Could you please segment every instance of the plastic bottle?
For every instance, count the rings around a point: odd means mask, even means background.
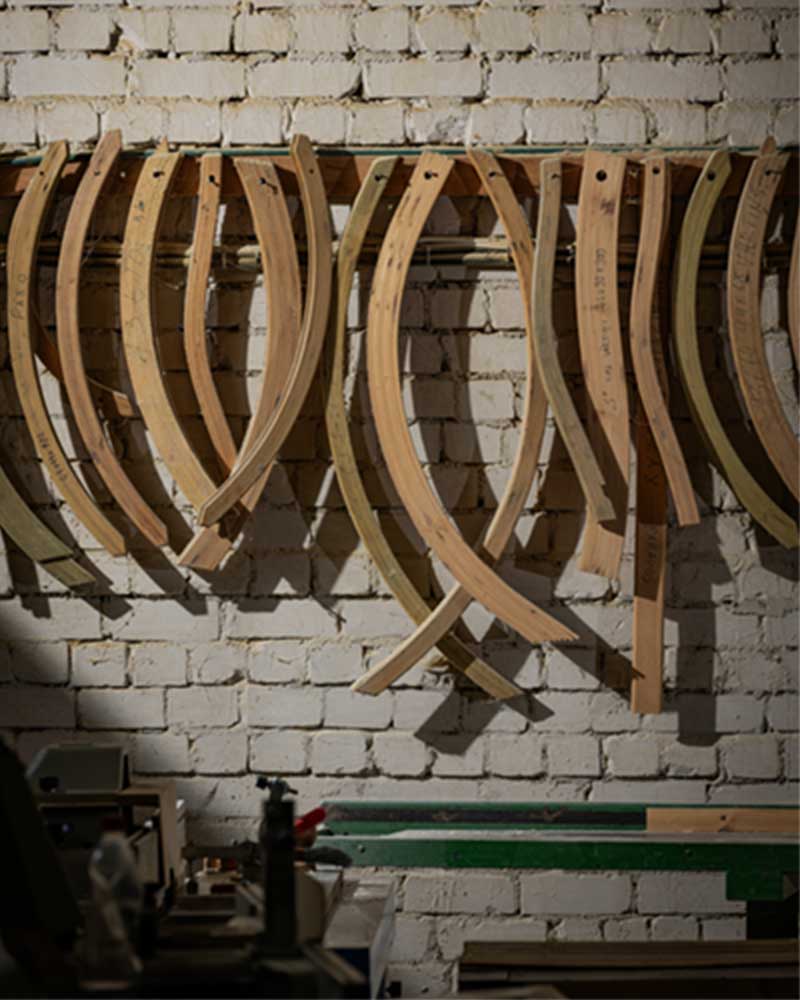
[[[141,967],[137,955],[138,931],[143,901],[143,888],[139,877],[134,853],[123,832],[117,829],[106,829],[92,854],[88,865],[94,906],[89,928],[88,961],[95,974],[124,978],[136,972]]]

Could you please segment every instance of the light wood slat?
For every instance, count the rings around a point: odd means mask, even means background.
[[[800,812],[796,809],[771,809],[744,807],[722,808],[717,809],[705,808],[691,809],[675,807],[651,807],[646,809],[646,828],[649,833],[765,833],[798,835],[800,831]]]
[[[181,154],[157,153],[147,159],[140,174],[129,212],[124,236],[120,278],[120,297],[123,343],[128,369],[143,419],[160,455],[176,483],[192,506],[199,507],[216,488],[183,431],[166,388],[156,347],[154,322],[153,262],[159,226],[170,184],[180,162]]]
[[[14,214],[9,235],[7,263],[9,349],[15,382],[24,416],[38,455],[65,500],[90,533],[113,555],[123,555],[126,550],[125,539],[88,494],[69,463],[47,410],[34,357],[34,334],[31,322],[36,251],[44,220],[54,195],[60,174],[68,155],[67,143],[57,142],[49,146],[40,166],[22,197]]]
[[[618,300],[618,246],[619,222],[626,168],[626,157],[588,150],[584,157],[578,207],[576,263],[576,293],[579,345],[586,386],[587,418],[590,439],[604,479],[606,493],[614,507],[615,519],[601,523],[588,511],[579,565],[582,570],[613,578],[618,576],[622,554],[627,510],[630,442],[629,410]]]
[[[727,151],[719,150],[710,156],[695,185],[682,225],[673,268],[673,324],[679,371],[693,419],[711,455],[739,500],[755,520],[786,548],[798,545],[798,532],[796,522],[784,512],[760,486],[735,450],[715,409],[703,372],[696,328],[696,294],[700,255],[711,215],[730,172],[730,159]]]
[[[699,523],[699,513],[687,466],[669,412],[668,391],[661,333],[652,319],[658,281],[661,254],[667,232],[670,204],[670,168],[668,159],[663,154],[655,154],[644,161],[639,243],[631,297],[630,316],[631,355],[640,401],[669,484],[679,524],[685,526]]]
[[[117,161],[121,148],[121,136],[119,130],[105,134],[96,148],[74,196],[64,230],[58,264],[56,288],[56,308],[58,347],[63,363],[63,378],[77,426],[89,455],[111,494],[144,536],[155,546],[167,544],[167,528],[142,497],[125,472],[113,448],[109,442],[95,410],[91,390],[84,363],[80,335],[79,311],[80,277],[87,232],[96,204]]]
[[[608,521],[614,519],[614,508],[605,492],[603,476],[577,411],[559,363],[557,336],[553,325],[552,294],[561,202],[561,160],[556,158],[543,161],[540,167],[540,197],[538,209],[537,232],[532,278],[533,330],[537,368],[559,432],[573,465],[589,509],[596,521]]]
[[[761,262],[768,219],[774,198],[788,160],[788,154],[776,154],[773,139],[753,162],[739,200],[731,237],[727,277],[727,307],[729,336],[740,386],[747,410],[758,437],[781,478],[796,498],[800,497],[800,464],[797,439],[786,417],[767,361],[761,324]]]
[[[531,286],[533,247],[528,225],[512,189],[495,157],[485,151],[473,149],[467,154],[506,231],[522,295],[526,328],[527,372],[524,413],[515,460],[508,482],[488,528],[482,551],[492,562],[501,555],[512,533],[530,490],[540,452],[547,410],[547,402],[540,383],[533,345]],[[469,590],[462,585],[456,585],[413,633],[357,682],[353,688],[374,693],[414,666],[454,624],[473,600]]]
[[[289,211],[275,168],[265,159],[237,158],[234,162],[249,204],[259,245],[269,306],[269,321],[264,374],[258,400],[238,455],[246,456],[253,443],[268,425],[275,413],[289,381],[299,345],[302,301],[299,265]],[[247,518],[257,505],[272,469],[271,463],[243,496],[238,507],[216,528],[201,528],[179,557],[180,564],[207,571],[216,569],[231,549]]]
[[[206,154],[201,158],[197,208],[193,241],[188,269],[184,302],[184,349],[191,381],[209,436],[225,475],[236,461],[237,449],[225,412],[214,382],[206,332],[206,301],[222,182],[223,159],[221,153]]]
[[[796,365],[800,370],[800,214],[796,221],[791,258],[787,296],[787,312],[790,337]]]
[[[354,275],[362,245],[398,157],[387,157],[375,160],[355,200],[339,245],[336,264],[336,279],[327,358],[325,416],[332,456],[341,493],[356,530],[395,597],[412,619],[418,623],[427,619],[430,609],[392,550],[369,501],[357,463],[349,427],[344,391],[347,349],[347,310]],[[454,636],[443,636],[437,647],[452,665],[495,698],[508,698],[521,694],[521,689],[475,656]],[[397,676],[377,675],[371,670],[352,685],[354,689],[374,695],[385,689]]]
[[[576,638],[572,632],[514,590],[467,545],[452,523],[432,489],[418,460],[403,410],[398,352],[399,318],[402,294],[413,250],[425,221],[452,167],[452,161],[437,154],[426,152],[421,155],[411,181],[392,220],[383,243],[375,273],[369,307],[367,368],[371,402],[377,431],[393,483],[418,531],[468,594],[532,642],[569,640]],[[530,450],[539,453],[531,441]],[[539,405],[545,406],[542,393]]]
[[[332,243],[328,206],[319,166],[311,144],[305,136],[297,135],[292,139],[291,156],[296,168],[307,228],[308,258],[307,291],[299,345],[284,394],[272,419],[261,431],[225,481],[202,506],[199,512],[200,524],[207,526],[218,522],[274,462],[303,405],[318,364],[326,329],[332,282]]]

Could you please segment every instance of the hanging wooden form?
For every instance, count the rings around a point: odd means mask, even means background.
[[[727,281],[727,301],[728,327],[733,356],[744,401],[757,436],[783,481],[796,498],[800,497],[800,462],[798,458],[798,441],[786,417],[767,361],[761,324],[761,262],[768,218],[774,198],[788,160],[788,154],[776,154],[774,140],[769,140],[752,164],[739,200],[731,237]]]
[[[34,330],[31,322],[36,252],[43,224],[68,153],[66,142],[56,142],[49,146],[36,173],[17,206],[10,229],[7,261],[9,350],[18,395],[28,428],[40,459],[74,513],[97,540],[113,555],[122,555],[126,550],[125,539],[89,495],[73,470],[56,433],[47,410],[34,357]]]
[[[796,365],[800,370],[800,215],[798,215],[795,227],[788,282],[787,309],[789,332]]]
[[[88,228],[98,200],[118,159],[121,146],[120,131],[113,131],[106,134],[97,146],[74,196],[65,226],[58,265],[56,289],[56,307],[58,348],[63,361],[63,376],[73,413],[84,444],[96,468],[114,498],[145,537],[156,547],[167,543],[167,528],[142,497],[127,475],[106,435],[96,412],[84,363],[80,334],[79,311],[80,277]]]
[[[273,464],[302,407],[318,365],[327,324],[332,278],[332,243],[326,195],[317,160],[310,143],[305,136],[299,135],[292,140],[291,153],[296,168],[307,228],[308,256],[307,290],[300,340],[284,394],[268,427],[262,429],[224,483],[202,505],[199,511],[199,521],[203,526],[216,525]]]
[[[429,484],[417,458],[403,408],[398,354],[399,318],[403,290],[414,247],[429,213],[453,165],[451,159],[426,151],[421,156],[385,237],[374,276],[368,319],[368,351],[367,364],[371,403],[379,439],[394,485],[419,533],[453,575],[466,593],[533,642],[570,640],[577,638],[570,630],[516,592],[483,561],[480,555],[472,550],[455,528]]]
[[[673,296],[673,319],[678,365],[687,400],[695,423],[711,455],[739,500],[755,520],[786,548],[798,545],[798,530],[795,521],[784,512],[760,486],[735,450],[715,409],[703,372],[696,328],[696,303],[697,281],[701,251],[712,212],[730,173],[730,159],[727,151],[719,150],[710,155],[695,185],[682,225],[675,256]]]
[[[430,608],[394,554],[371,505],[358,467],[349,427],[345,397],[345,377],[347,353],[347,311],[353,278],[363,244],[398,157],[386,157],[374,161],[355,200],[339,244],[336,262],[336,278],[328,344],[325,412],[329,443],[341,493],[358,534],[395,597],[414,621],[420,623],[428,617]],[[439,649],[452,666],[496,698],[510,698],[522,693],[520,688],[471,653],[467,647],[454,636],[445,636],[438,643]],[[354,683],[353,689],[376,695],[396,678],[375,677],[373,669]],[[467,641],[473,641],[467,632]]]
[[[268,427],[289,382],[299,346],[302,299],[299,265],[288,208],[275,168],[266,160],[237,158],[234,162],[249,205],[260,249],[262,268],[269,306],[269,320],[264,373],[257,403],[238,454],[231,462],[218,452],[226,474],[248,454],[254,442]],[[272,466],[268,465],[255,482],[244,494],[237,509],[216,526],[199,530],[181,554],[179,563],[200,570],[211,571],[217,568],[232,547],[247,518],[255,508],[265,488]],[[213,378],[208,367],[209,388],[213,388]],[[198,286],[193,293],[199,297],[203,292]]]
[[[638,389],[635,414],[636,454],[636,510],[633,611],[631,710],[642,713],[659,713],[662,707],[664,643],[664,612],[667,548],[668,479],[663,456],[665,451],[680,473],[685,468],[667,409],[668,382],[663,353],[661,322],[657,323],[654,316],[670,208],[668,164],[664,156],[659,154],[643,162],[639,244],[630,309],[630,338]],[[652,410],[661,433],[661,449],[649,417]],[[667,305],[662,296],[657,302],[660,321]],[[694,498],[687,476],[684,485],[693,504]]]
[[[620,569],[627,511],[630,437],[628,400],[618,301],[618,233],[627,158],[614,154],[588,151],[584,157],[579,197],[576,248],[576,297],[580,353],[585,377],[589,436],[603,476],[606,492],[614,508],[614,519],[601,523],[588,510],[579,566],[584,571],[616,579]]]
[[[569,455],[592,517],[599,522],[614,520],[614,507],[606,494],[604,480],[585,430],[578,414],[559,362],[557,337],[553,323],[553,287],[561,198],[561,160],[555,157],[541,162],[539,175],[540,193],[532,282],[533,326],[536,365],[557,427]]]

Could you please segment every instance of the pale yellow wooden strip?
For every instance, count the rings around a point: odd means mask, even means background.
[[[743,833],[788,834],[797,836],[800,831],[800,813],[797,809],[779,808],[774,809],[750,807],[712,808],[649,807],[646,811],[646,828],[648,833]]]
[[[796,365],[800,369],[800,213],[796,221],[790,266],[787,296],[787,309],[790,337]]]

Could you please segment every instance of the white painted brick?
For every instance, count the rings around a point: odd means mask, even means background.
[[[255,578],[251,583],[249,591],[252,596],[278,596],[282,595],[305,596],[309,593],[311,578],[311,565],[308,553],[281,553],[273,555],[267,560],[259,560],[256,564]]]
[[[722,85],[719,67],[692,59],[682,59],[674,62],[633,59],[606,64],[605,70],[609,97],[625,97],[639,99],[678,99],[692,101],[711,101],[719,98]]]
[[[647,781],[639,779],[633,781],[607,780],[602,783],[597,783],[592,787],[591,801],[596,802],[622,803],[627,802],[642,802],[672,804],[676,802],[691,804],[705,802],[707,783],[701,780],[670,780],[662,779]]]
[[[547,144],[551,143],[580,144],[586,141],[586,127],[591,116],[579,105],[557,102],[559,103],[538,103],[527,109],[525,115],[527,141],[532,144]]]
[[[417,962],[425,958],[432,946],[435,923],[432,917],[414,916],[398,913],[395,918],[395,932],[391,950],[391,962]]]
[[[434,10],[434,11],[420,15],[415,25],[415,31],[419,46],[423,50],[431,52],[464,52],[468,46],[470,39],[470,21],[461,12]]]
[[[589,736],[571,736],[563,738],[548,738],[547,743],[548,771],[551,776],[574,776],[597,777],[601,772],[599,741]]]
[[[362,651],[360,646],[335,644],[330,644],[313,649],[309,655],[309,673],[312,683],[320,685],[345,684],[350,683],[358,678],[362,672]]]
[[[9,53],[45,50],[49,48],[49,30],[47,13],[43,11],[15,11],[0,12],[0,52]]]
[[[724,70],[727,96],[732,100],[763,101],[792,100],[797,98],[798,59],[766,59],[755,61],[740,61],[727,63]]]
[[[351,42],[350,17],[347,13],[340,11],[326,11],[315,10],[306,12],[297,12],[294,17],[294,49],[303,52],[345,53],[349,50]]]
[[[592,50],[599,55],[617,55],[625,53],[645,53],[649,50],[653,32],[651,25],[645,17],[632,14],[605,13],[593,15],[591,26]]]
[[[95,140],[98,135],[98,114],[89,103],[70,101],[62,101],[38,106],[37,116],[40,139],[48,142],[68,137],[70,141],[78,143]]]
[[[746,939],[746,922],[743,918],[727,917],[721,918],[708,918],[701,920],[702,940],[730,941]]]
[[[555,928],[555,939],[561,941],[599,941],[603,939],[602,929],[600,921],[595,919],[572,917],[559,921]]]
[[[506,381],[482,379],[474,379],[459,386],[458,403],[458,413],[461,419],[471,419],[477,421],[506,421],[514,417],[514,393],[512,385]]]
[[[597,143],[636,145],[645,143],[647,138],[647,121],[644,111],[632,102],[615,102],[598,106],[594,110],[594,138]]]
[[[364,773],[367,768],[367,739],[361,732],[336,732],[334,733],[319,733],[312,738],[311,753],[311,768],[315,774],[343,775]]]
[[[272,732],[258,733],[252,735],[250,745],[250,765],[252,769],[268,773],[295,774],[307,771],[308,747],[309,737],[305,733],[286,730],[277,730]]]
[[[121,33],[119,46],[136,51],[166,51],[169,47],[169,14],[165,11],[138,10],[132,9],[120,9],[113,13],[114,20]]]
[[[431,299],[431,321],[435,327],[456,328],[483,327],[488,321],[485,298],[471,290],[456,288],[434,289]]]
[[[596,690],[599,686],[597,675],[597,650],[577,647],[558,648],[554,646],[546,652],[547,683],[550,690]]]
[[[257,601],[240,601],[236,609],[229,609],[230,616],[227,625],[227,635],[231,638],[253,639],[262,638],[314,638],[336,634],[335,621],[332,615],[318,605],[299,600],[273,600],[262,599]]]
[[[321,103],[317,104],[300,104],[295,109],[292,120],[292,134],[306,134],[313,142],[325,144],[337,144],[343,142],[346,134],[347,116],[345,109],[337,103]]]
[[[276,12],[269,13],[241,14],[236,18],[234,26],[234,48],[236,52],[287,52],[290,42],[290,22],[286,15]]]
[[[88,729],[160,729],[165,725],[164,704],[164,694],[161,690],[95,689],[78,692],[78,716],[81,727]]]
[[[500,287],[491,289],[488,299],[491,322],[496,329],[509,330],[524,330],[524,312],[519,287]],[[502,339],[494,337],[492,343],[493,351],[513,355],[513,362],[499,366],[498,370],[503,370],[524,372],[527,368],[524,338]],[[482,341],[474,337],[470,342],[470,357]],[[488,341],[482,342],[488,345]]]
[[[433,767],[433,775],[445,777],[481,777],[484,772],[484,764],[485,748],[484,741],[479,737],[467,742],[461,735],[447,738],[443,737],[438,739],[436,744]]]
[[[384,9],[368,11],[357,15],[355,22],[355,39],[357,46],[376,51],[403,51],[409,47],[409,12],[399,5]]]
[[[375,763],[380,773],[400,777],[421,777],[427,770],[431,753],[422,741],[410,734],[404,733],[386,732],[375,734],[372,746]]]
[[[771,42],[767,26],[762,19],[754,17],[745,17],[736,13],[725,15],[717,21],[716,30],[720,54],[745,54],[768,53],[771,48]]]
[[[230,13],[225,11],[205,10],[191,10],[172,13],[174,47],[177,52],[226,52],[230,50],[233,21]]]
[[[246,730],[238,729],[236,730],[222,730],[197,735],[192,742],[191,755],[195,770],[202,774],[231,774],[245,772],[248,757],[247,736]]]
[[[644,941],[648,940],[648,930],[647,921],[641,917],[624,917],[606,920],[603,925],[603,936],[606,941],[625,941],[629,942]]]
[[[186,661],[187,655],[185,646],[165,643],[143,643],[130,646],[129,670],[133,684],[137,686],[181,686],[187,683]]]
[[[577,914],[585,915],[622,913],[629,908],[631,901],[631,878],[627,875],[574,874],[570,873],[548,872],[520,876],[521,908],[522,913],[562,915]]]
[[[368,63],[365,69],[364,87],[365,95],[369,98],[396,97],[423,98],[448,97],[471,98],[480,96],[482,88],[480,63],[473,59],[441,62],[423,58],[405,61],[391,60]],[[497,94],[492,96],[513,96]]]
[[[23,603],[19,598],[6,599],[0,603],[0,615],[4,628],[4,638],[19,641],[60,641],[101,638],[100,617],[97,611],[86,602],[60,597],[51,597],[44,601],[37,598],[30,598]]]
[[[648,103],[648,110],[655,124],[655,139],[661,145],[703,145],[706,140],[706,110],[703,106],[688,105],[683,102],[654,101]]]
[[[260,686],[250,684],[246,690],[246,721],[250,726],[267,727],[281,726],[292,727],[318,727],[322,720],[322,692],[309,687],[299,688]]]
[[[532,41],[532,25],[530,17],[525,11],[490,8],[476,12],[475,25],[477,37],[477,46],[481,51],[496,52],[510,51],[514,52],[525,51],[530,48]]]
[[[189,656],[190,678],[192,683],[207,684],[224,684],[244,678],[247,672],[247,656],[252,647],[239,643],[218,642],[202,644],[189,648]]]
[[[522,98],[557,99],[570,101],[581,100],[595,100],[599,95],[599,67],[596,61],[587,59],[569,60],[546,60],[539,57],[526,57],[517,62],[498,62],[491,67],[489,79],[488,96],[495,98]]]
[[[378,639],[393,636],[403,636],[410,630],[408,617],[394,600],[379,601],[371,600],[343,600],[340,605],[340,612],[343,624],[343,630],[349,639],[359,638]]]
[[[415,143],[459,143],[464,141],[469,111],[467,107],[455,101],[434,100],[429,102],[429,106],[411,106],[406,115],[406,131],[408,139]]]
[[[720,913],[735,913],[744,912],[744,903],[727,900],[725,894],[725,874],[721,872],[655,872],[639,874],[638,879],[638,911],[644,914]]]
[[[35,117],[34,106],[22,103],[10,103],[4,100],[0,105],[0,142],[12,146],[20,144],[33,144],[36,140]]]
[[[754,731],[761,728],[763,717],[763,704],[752,697],[747,695],[734,695],[722,694],[715,699],[716,731],[722,733]]]
[[[608,759],[611,774],[617,777],[648,777],[657,775],[659,771],[659,759],[658,744],[652,735],[643,734],[632,736],[613,736],[604,740],[603,747]]]
[[[357,145],[402,144],[404,140],[404,106],[398,102],[384,102],[379,104],[359,104],[349,106],[349,121],[347,131],[347,142]]]
[[[280,104],[274,102],[255,100],[246,101],[222,105],[222,118],[223,143],[233,145],[251,144],[262,145],[279,145],[282,140],[282,110]],[[273,474],[270,481],[270,489],[272,486]]]
[[[534,31],[537,49],[542,53],[588,52],[591,47],[591,33],[586,13],[575,10],[556,10],[551,8],[538,11],[534,19]]]
[[[74,727],[76,719],[75,708],[75,693],[67,689],[32,686],[30,687],[4,687],[0,699],[0,728],[4,729],[54,727]]]
[[[261,63],[250,70],[250,93],[257,97],[301,97],[342,98],[354,91],[360,79],[360,68],[346,60],[312,62],[303,60],[277,60],[269,63]]]
[[[335,688],[327,691],[325,697],[325,726],[333,728],[386,729],[389,725],[392,713],[392,694],[387,691],[376,697],[367,697],[344,688]]]
[[[662,758],[668,775],[672,777],[693,777],[697,776],[714,777],[718,772],[716,747],[712,746],[704,747],[670,742],[662,749]]]
[[[800,24],[795,13],[795,16],[783,16],[778,20],[776,25],[778,46],[778,50],[785,55],[797,55],[799,46]]]
[[[313,558],[315,591],[319,594],[354,597],[365,596],[372,591],[369,556],[363,555],[352,556],[348,559],[328,559],[323,554]]]
[[[39,96],[91,96],[106,97],[123,96],[125,92],[125,64],[119,57],[91,57],[69,58],[50,56],[24,56],[17,59],[10,69],[10,91],[16,97]]]
[[[654,46],[655,50],[661,52],[672,52],[680,54],[709,52],[711,45],[711,21],[706,15],[698,14],[681,13],[666,15],[658,25]]]
[[[767,703],[767,725],[770,730],[793,732],[797,731],[800,714],[797,695],[786,694],[772,696]]]
[[[239,719],[238,698],[238,691],[231,687],[199,687],[167,690],[168,721],[170,726],[183,729],[226,727],[233,725]]]
[[[725,102],[708,109],[708,139],[712,142],[727,142],[731,145],[759,145],[771,132],[772,105],[766,102],[758,104],[744,104]]]
[[[198,641],[216,639],[219,631],[218,606],[215,600],[187,600],[182,603],[170,600],[135,602],[125,614],[106,623],[112,638],[131,640]]]
[[[161,106],[153,102],[139,102],[131,99],[118,106],[109,107],[103,116],[103,130],[117,128],[121,130],[123,141],[127,144],[151,143],[158,140],[166,134],[166,114]]]
[[[9,672],[18,681],[35,684],[65,684],[69,676],[69,648],[67,643],[16,643],[8,648]]]
[[[653,940],[697,940],[699,936],[698,922],[695,918],[684,916],[658,916],[651,922],[651,936]]]
[[[205,100],[222,100],[244,96],[244,66],[236,63],[210,59],[199,60],[154,58],[138,61],[134,71],[134,85],[141,96],[174,98],[189,97]]]
[[[168,116],[167,137],[174,143],[213,144],[219,141],[221,132],[220,109],[216,103],[196,101],[180,101],[169,104]]]
[[[474,106],[470,117],[469,130],[470,141],[477,143],[496,144],[518,144],[524,137],[523,112],[524,105],[519,102],[497,101]]]
[[[544,773],[543,745],[540,739],[527,733],[524,737],[494,735],[489,738],[487,745],[487,769],[489,773],[511,777],[534,777]]]
[[[415,874],[407,876],[404,891],[404,911],[409,912],[438,913],[492,914],[513,913],[516,907],[513,881],[508,876],[462,873],[458,877]]]
[[[126,682],[126,646],[121,643],[84,643],[73,647],[71,654],[71,683],[77,687],[88,687],[92,686],[105,687],[115,687],[124,686]]]
[[[581,691],[573,692],[548,692],[537,696],[546,711],[535,723],[538,730],[556,730],[564,732],[584,732],[590,728],[590,717],[593,724],[597,714],[593,705],[590,716],[590,697],[598,698]]]
[[[54,14],[57,47],[62,50],[85,50],[106,51],[110,46],[111,18],[104,12],[74,9]]]
[[[713,0],[609,0],[606,6],[612,9],[625,10],[676,9],[716,8],[718,4]]]
[[[757,736],[735,736],[723,742],[721,750],[722,765],[729,778],[756,779],[777,779],[780,774],[780,761],[778,739],[770,735],[759,735]]]
[[[545,941],[547,934],[547,922],[537,919],[514,919],[505,917],[487,920],[480,918],[466,918],[462,916],[454,918],[441,917],[436,920],[437,941],[443,958],[449,961],[454,961],[460,958],[463,953],[465,942],[500,942],[517,941],[524,942]]]
[[[130,738],[131,767],[135,774],[175,774],[186,773],[191,770],[187,736],[165,733],[146,732],[133,734]]]

